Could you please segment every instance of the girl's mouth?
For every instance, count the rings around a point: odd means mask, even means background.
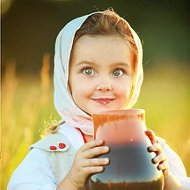
[[[93,98],[94,101],[100,104],[106,105],[110,103],[115,99],[113,98]]]

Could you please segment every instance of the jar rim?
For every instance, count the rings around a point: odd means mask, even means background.
[[[120,110],[113,110],[101,112],[93,114],[93,116],[104,115],[123,115],[127,114],[131,115],[136,114],[145,114],[145,110],[143,109],[134,109],[136,108],[132,109]]]

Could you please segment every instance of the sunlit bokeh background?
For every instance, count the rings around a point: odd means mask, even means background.
[[[135,107],[145,109],[146,113],[146,122],[148,127],[154,130],[157,135],[163,137],[168,143],[179,155],[183,161],[189,176],[190,176],[190,77],[190,32],[188,2],[187,0],[175,1],[119,0],[121,1],[111,0],[78,0],[73,1],[53,0],[1,0],[2,10],[1,14],[2,28],[2,94],[2,128],[1,140],[2,144],[1,149],[1,190],[5,189],[11,174],[27,153],[31,144],[40,139],[41,132],[48,125],[49,121],[60,119],[55,110],[53,104],[53,83],[52,79],[53,65],[54,44],[56,36],[63,26],[69,21],[74,18],[97,10],[101,10],[112,7],[122,16],[127,19],[143,41],[144,55],[144,65],[145,77],[140,97]]]

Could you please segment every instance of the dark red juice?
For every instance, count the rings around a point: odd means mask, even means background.
[[[101,157],[109,157],[110,161],[109,165],[105,167],[105,171],[101,173],[93,175],[90,179],[88,183],[88,189],[93,190],[162,190],[163,182],[163,176],[152,163],[151,160],[153,157],[153,155],[147,153],[147,147],[141,144],[131,144],[124,146],[113,146],[115,145],[110,146],[110,154]]]

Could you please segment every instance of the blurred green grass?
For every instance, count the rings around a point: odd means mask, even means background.
[[[16,67],[14,63],[7,66],[2,81],[2,136],[1,175],[1,189],[6,189],[6,186],[12,173],[27,153],[30,145],[39,139],[46,122],[50,120],[59,119],[53,105],[53,89],[52,78],[49,73],[48,57],[46,57],[39,75],[35,76],[27,75],[17,76],[16,71]],[[140,97],[135,107],[145,109],[146,113],[146,122],[148,127],[154,130],[157,135],[166,139],[168,143],[179,155],[182,159],[186,168],[188,175],[190,175],[190,164],[189,160],[190,154],[190,89],[189,81],[190,82],[189,68],[187,65],[171,64],[166,63],[152,68],[146,69],[144,83],[142,88]]]

